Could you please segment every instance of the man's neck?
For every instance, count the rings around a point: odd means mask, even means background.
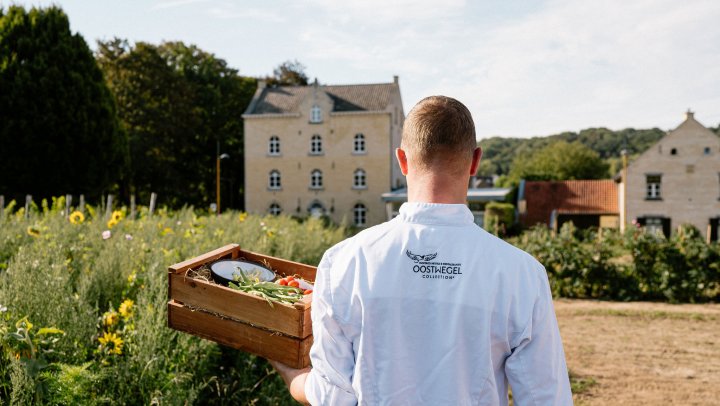
[[[449,204],[466,204],[467,200],[467,180],[463,181],[456,178],[449,178],[431,175],[408,177],[408,202],[436,203]]]

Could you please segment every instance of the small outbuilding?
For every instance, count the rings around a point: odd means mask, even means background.
[[[518,193],[518,206],[519,222],[527,228],[541,223],[553,228],[560,228],[564,223],[572,221],[577,228],[585,228],[593,227],[604,228],[619,228],[619,218],[617,186],[613,180],[606,180],[520,181]]]

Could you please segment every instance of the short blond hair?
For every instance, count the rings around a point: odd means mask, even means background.
[[[430,166],[435,162],[466,156],[471,159],[474,151],[477,146],[475,128],[471,114],[465,105],[453,98],[444,96],[430,96],[417,103],[408,114],[403,126],[401,147],[412,155],[418,165],[425,166]]]

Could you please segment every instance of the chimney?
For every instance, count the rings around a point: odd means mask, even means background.
[[[686,115],[686,120],[693,119],[694,119],[694,112],[693,112],[689,109],[688,109],[685,115]]]
[[[393,79],[394,84],[399,84],[399,76],[394,74]]]
[[[262,89],[266,88],[267,84],[266,80],[264,79],[259,79],[258,82],[258,89]]]

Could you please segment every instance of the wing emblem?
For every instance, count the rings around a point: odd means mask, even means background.
[[[437,257],[437,253],[422,255],[415,254],[408,250],[406,250],[406,255],[412,260],[416,263],[421,262],[427,262],[432,260]]]

